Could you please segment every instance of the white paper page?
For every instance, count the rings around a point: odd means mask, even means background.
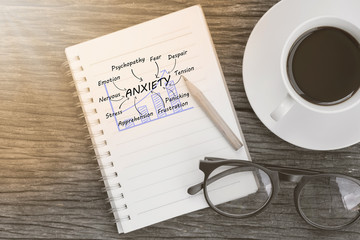
[[[105,169],[103,173],[109,176],[106,182],[112,189],[108,196],[117,200],[112,203],[112,207],[119,210],[114,214],[117,219],[122,219],[118,228],[128,232],[186,213],[194,211],[208,206],[201,192],[194,196],[187,195],[187,188],[202,181],[203,175],[199,168],[199,160],[207,156],[248,160],[248,151],[230,99],[200,5],[194,6],[115,33],[74,46],[67,49],[67,56],[79,56],[83,74],[87,80],[83,85],[89,87],[90,92],[82,94],[83,99],[92,98],[97,113],[88,118],[88,124],[99,119],[100,123],[89,127],[102,129],[106,143],[103,150],[112,154],[100,164],[106,165],[112,162],[113,167]],[[236,152],[192,98],[180,77],[182,73],[202,91],[245,146]],[[244,184],[244,196],[257,190],[254,179],[249,175],[247,184]]]

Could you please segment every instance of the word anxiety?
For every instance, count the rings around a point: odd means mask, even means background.
[[[141,93],[154,90],[157,86],[162,86],[166,87],[170,81],[171,75],[168,75],[168,78],[162,77],[160,79],[150,82],[142,84],[140,84],[136,87],[130,88],[126,90],[125,98],[130,97],[134,96],[137,94],[141,94]]]

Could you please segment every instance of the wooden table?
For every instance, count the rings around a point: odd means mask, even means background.
[[[283,183],[281,192],[270,208],[259,216],[245,220],[235,220],[222,217],[207,209],[182,216],[124,235],[118,235],[109,208],[103,187],[94,157],[84,119],[80,118],[81,110],[75,106],[79,100],[73,96],[74,87],[70,85],[71,77],[66,76],[61,66],[65,59],[64,48],[69,46],[199,3],[203,8],[241,125],[254,162],[275,164],[348,173],[360,177],[360,144],[337,151],[311,151],[296,147],[278,138],[263,125],[253,112],[246,97],[242,80],[242,61],[245,45],[252,29],[263,14],[278,1],[274,0],[220,0],[187,2],[183,0],[163,1],[116,1],[112,0],[96,1],[69,0],[53,1],[7,1],[0,1],[0,73],[0,213],[0,239],[20,238],[25,239],[71,239],[166,238],[198,238],[282,239],[360,239],[360,223],[341,231],[328,232],[315,229],[304,222],[296,212],[292,198],[293,184]]]

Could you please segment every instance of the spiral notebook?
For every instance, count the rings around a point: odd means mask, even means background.
[[[206,156],[243,159],[249,159],[249,155],[211,38],[201,6],[193,6],[126,29],[66,48],[67,58],[101,171],[119,233],[128,232],[196,210],[208,207],[202,192],[192,197],[187,192],[187,188],[202,181],[204,176],[198,168],[200,160]],[[199,87],[230,127],[245,145],[237,151],[234,150],[193,99],[180,77],[182,74]],[[251,181],[244,181],[244,195],[254,191],[256,184]]]

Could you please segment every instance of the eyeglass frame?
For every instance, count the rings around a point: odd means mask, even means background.
[[[360,209],[357,209],[358,215],[348,223],[341,225],[332,227],[320,225],[312,221],[301,211],[300,204],[300,193],[304,186],[311,180],[315,178],[327,177],[340,177],[355,182],[360,186],[360,179],[355,178],[341,173],[326,173],[320,171],[289,167],[284,167],[276,165],[266,164],[259,164],[243,160],[218,158],[212,157],[205,157],[204,160],[200,160],[199,168],[204,174],[204,181],[188,188],[188,194],[193,195],[203,190],[205,198],[209,206],[215,211],[223,216],[241,219],[254,216],[264,211],[278,194],[280,190],[280,181],[287,181],[297,183],[296,187],[294,189],[294,199],[296,210],[303,220],[314,227],[325,230],[338,230],[351,225],[357,221],[360,217]],[[230,169],[216,175],[209,179],[210,174],[217,168],[221,166],[227,166],[225,165],[234,166],[240,166],[242,165],[255,167],[265,172],[269,176],[272,187],[271,195],[263,205],[262,207],[253,212],[239,215],[237,214],[231,214],[218,209],[211,201],[207,191],[207,187],[208,181],[214,181],[225,176],[232,174],[232,172],[225,174],[221,174],[232,169]]]

